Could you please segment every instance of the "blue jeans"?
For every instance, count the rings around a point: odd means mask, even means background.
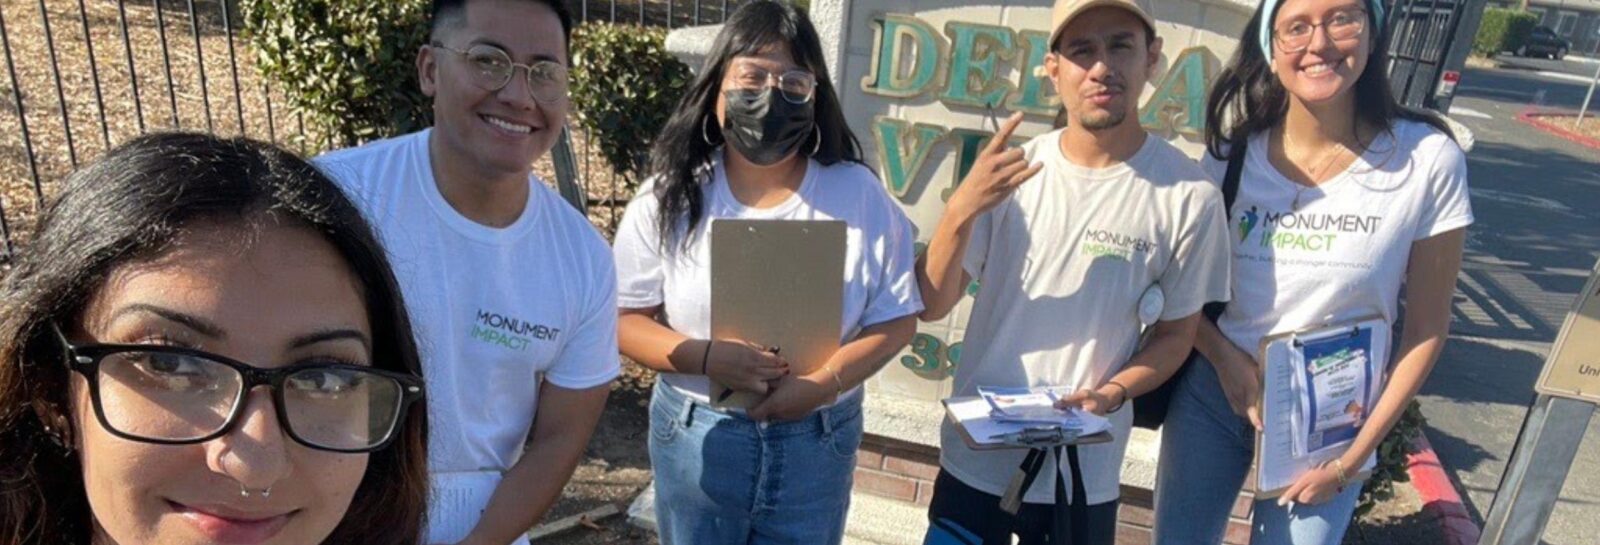
[[[674,388],[658,381],[651,401],[649,450],[655,478],[658,531],[663,545],[723,545],[768,544],[824,545],[842,542],[856,457],[863,433],[860,393],[842,399],[834,406],[818,410],[796,422],[758,423],[738,413],[726,413],[692,400]]]
[[[1221,544],[1232,507],[1252,464],[1255,436],[1254,428],[1246,418],[1237,415],[1231,410],[1213,366],[1200,357],[1179,376],[1163,428],[1155,498],[1154,545]],[[1353,485],[1323,504],[1295,506],[1292,515],[1272,498],[1254,502],[1251,545],[1339,545],[1347,528],[1360,494],[1361,485]]]

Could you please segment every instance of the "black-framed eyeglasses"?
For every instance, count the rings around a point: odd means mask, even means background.
[[[1298,53],[1306,50],[1309,46],[1316,28],[1322,27],[1331,41],[1347,41],[1360,36],[1364,30],[1368,19],[1367,10],[1360,8],[1350,8],[1335,12],[1319,23],[1315,24],[1302,20],[1295,21],[1276,29],[1274,33],[1281,53]]]
[[[815,76],[809,72],[797,69],[779,73],[774,73],[754,64],[736,64],[729,71],[728,81],[737,88],[748,91],[763,91],[771,86],[775,86],[786,101],[795,104],[805,104],[813,98],[817,83]]]
[[[291,439],[313,449],[345,453],[363,453],[382,449],[400,433],[408,406],[424,396],[424,383],[419,377],[362,366],[333,363],[311,363],[266,369],[195,349],[155,345],[92,344],[75,346],[56,325],[51,326],[66,352],[68,367],[86,378],[96,418],[113,435],[133,441],[173,445],[201,443],[226,435],[242,414],[248,392],[259,386],[269,386],[279,423]]]
[[[541,103],[554,103],[565,99],[568,93],[569,77],[567,68],[559,63],[543,59],[530,64],[515,63],[510,54],[500,48],[485,44],[475,44],[465,50],[455,49],[433,41],[429,46],[461,55],[472,66],[475,74],[475,83],[487,91],[496,92],[508,85],[518,67],[526,71],[528,84],[534,99]]]

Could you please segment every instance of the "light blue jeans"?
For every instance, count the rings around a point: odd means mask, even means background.
[[[1234,413],[1228,403],[1214,368],[1202,357],[1187,368],[1173,392],[1169,412],[1162,428],[1161,450],[1155,493],[1154,545],[1216,545],[1222,542],[1231,509],[1252,464],[1255,434],[1249,420]],[[1295,506],[1292,514],[1272,498],[1254,502],[1251,545],[1338,545],[1347,529],[1362,488],[1354,484],[1324,504]]]
[[[736,413],[726,413],[693,401],[669,385],[658,381],[651,401],[649,451],[655,478],[658,531],[663,545],[738,545],[773,544],[818,545],[839,544],[843,538],[856,455],[863,433],[860,393],[842,399],[835,406],[817,410],[800,421],[762,424]]]

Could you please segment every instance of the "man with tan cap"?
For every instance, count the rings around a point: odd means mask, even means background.
[[[1026,450],[972,451],[948,421],[942,431],[941,470],[931,502],[928,544],[961,543],[1010,544],[1013,533],[1025,544],[1110,545],[1114,540],[1121,465],[1133,418],[1129,399],[1154,389],[1174,373],[1188,354],[1204,303],[1228,299],[1228,242],[1221,192],[1191,159],[1164,140],[1146,134],[1137,121],[1138,99],[1160,56],[1152,18],[1132,0],[1062,0],[1052,8],[1053,34],[1044,69],[1068,111],[1068,125],[1009,150],[1005,144],[1022,119],[1019,113],[1006,121],[950,200],[919,267],[925,320],[939,320],[951,311],[972,279],[980,283],[966,332],[963,362],[954,375],[954,396],[976,395],[978,387],[1056,387],[1072,392],[1063,403],[1106,416],[1113,422],[1113,442],[1075,447],[1040,456],[1037,478],[1021,492],[1022,505],[1015,515],[1000,508],[1001,498],[1025,458]],[[1139,303],[1160,298],[1164,303],[1141,313]],[[1151,323],[1140,345],[1141,314]]]

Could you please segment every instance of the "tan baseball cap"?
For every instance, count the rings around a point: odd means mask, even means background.
[[[1148,32],[1154,33],[1154,19],[1140,6],[1136,0],[1057,0],[1052,7],[1051,20],[1053,29],[1048,43],[1050,47],[1054,48],[1065,26],[1074,18],[1092,9],[1102,7],[1112,7],[1124,9],[1137,16],[1145,25]]]

